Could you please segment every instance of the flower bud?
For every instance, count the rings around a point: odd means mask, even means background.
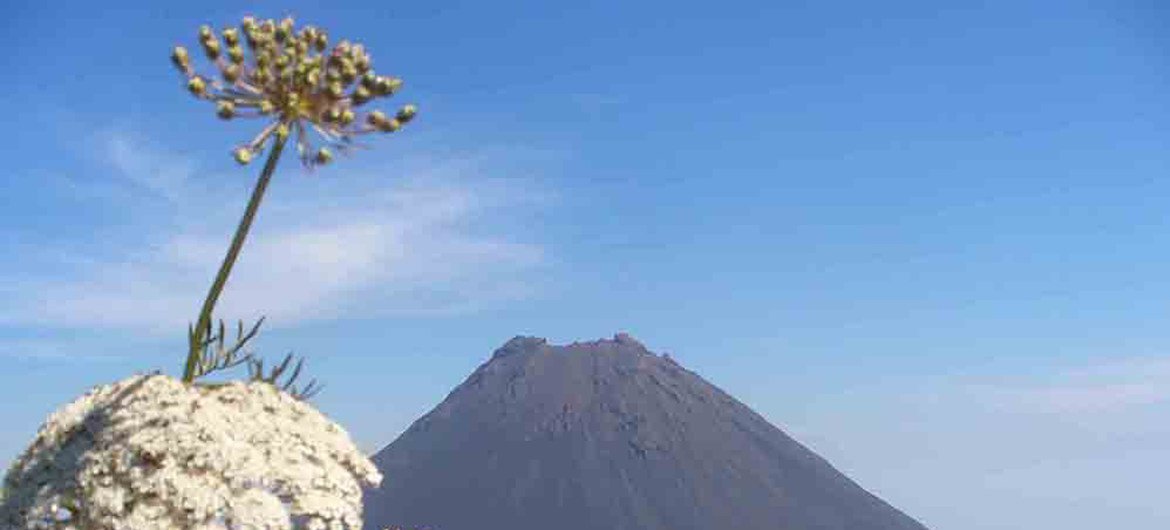
[[[228,56],[232,63],[238,64],[242,64],[244,61],[244,53],[242,49],[238,45],[234,45],[228,49]]]
[[[286,123],[282,123],[276,128],[276,133],[277,139],[282,141],[288,138],[290,131],[289,127]]]
[[[249,148],[241,147],[234,150],[233,155],[236,161],[241,165],[246,165],[252,160],[253,154]]]
[[[275,108],[274,104],[270,100],[264,99],[259,104],[259,110],[261,114],[269,114],[274,112]]]
[[[356,79],[358,72],[353,62],[343,58],[341,65],[341,78],[346,84],[350,84]]]
[[[404,123],[411,121],[415,116],[417,112],[416,106],[407,104],[400,109],[396,115],[396,119]]]
[[[376,82],[375,91],[378,95],[385,96],[391,95],[397,91],[401,87],[402,83],[400,79],[388,77],[379,77]]]
[[[371,66],[371,61],[368,55],[363,54],[359,56],[355,59],[354,64],[358,72],[362,73],[366,73],[370,70]]]
[[[198,97],[203,97],[206,93],[206,83],[200,76],[194,76],[189,79],[187,86],[188,90],[194,95]]]
[[[353,92],[352,96],[354,104],[359,105],[363,104],[367,102],[371,99],[372,95],[370,91],[366,87],[362,86],[358,86]]]
[[[223,70],[223,77],[226,82],[234,84],[239,80],[242,70],[241,66],[237,64],[229,64]]]
[[[220,118],[225,120],[233,118],[235,115],[235,104],[229,100],[222,100],[217,103],[217,114]]]
[[[327,94],[332,98],[336,99],[340,99],[344,94],[344,88],[342,84],[338,81],[333,81],[328,84],[327,89]]]
[[[372,71],[366,71],[363,75],[360,81],[361,85],[372,91],[376,91],[376,85],[378,78]]]
[[[327,164],[334,158],[330,150],[322,146],[317,152],[314,161],[317,164],[322,165]]]
[[[367,123],[372,126],[378,127],[381,123],[386,121],[388,119],[384,113],[380,111],[376,110],[367,114]]]
[[[347,108],[341,112],[339,120],[342,125],[348,125],[352,123],[355,119],[355,115],[352,110]]]
[[[173,49],[171,57],[172,61],[179,70],[184,73],[187,73],[190,68],[190,59],[187,50],[181,46],[177,46]]]
[[[252,80],[254,84],[259,85],[265,85],[271,80],[271,76],[270,72],[266,69],[256,69],[252,70],[250,75]]]
[[[401,122],[397,119],[390,119],[381,123],[377,126],[380,131],[388,133],[398,131],[401,127]]]
[[[213,61],[219,57],[220,53],[220,45],[218,41],[213,38],[203,41],[204,50],[208,58]]]
[[[239,31],[235,28],[225,28],[222,32],[223,38],[226,44],[231,47],[237,46],[239,43]]]
[[[327,48],[328,44],[328,36],[324,31],[320,31],[316,34],[314,43],[315,47],[318,52],[323,52]]]
[[[201,42],[209,40],[214,38],[214,33],[212,29],[209,25],[202,25],[199,29],[199,38]]]

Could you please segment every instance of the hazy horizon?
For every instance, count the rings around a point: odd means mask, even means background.
[[[1161,494],[1170,436],[1170,178],[1167,8],[1155,2],[996,2],[952,8],[925,1],[887,2],[460,2],[286,2],[278,12],[256,3],[40,2],[10,6],[0,31],[11,50],[0,59],[10,81],[1,95],[8,169],[0,173],[7,200],[0,227],[0,383],[14,398],[0,402],[0,462],[16,457],[48,414],[93,387],[156,368],[177,376],[185,353],[185,335],[230,239],[259,167],[237,168],[230,149],[255,135],[258,121],[223,122],[186,92],[167,56],[176,43],[195,48],[199,24],[234,25],[245,15],[295,18],[367,46],[376,70],[405,79],[403,90],[380,107],[418,104],[418,120],[393,136],[370,138],[370,149],[309,175],[288,156],[280,164],[216,315],[230,322],[268,317],[254,346],[266,360],[294,351],[325,387],[313,402],[370,453],[388,444],[514,335],[533,335],[559,345],[628,333],[739,399],[873,493],[931,528],[938,530],[1156,528],[1170,525]]]

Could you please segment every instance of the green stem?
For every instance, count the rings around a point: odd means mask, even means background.
[[[212,313],[245,240],[281,153],[287,138],[277,137],[254,189],[242,219],[235,233],[227,254],[224,259],[204,302],[192,337],[183,375],[183,381],[189,383],[194,380],[202,343],[206,340],[205,333],[210,323]]]

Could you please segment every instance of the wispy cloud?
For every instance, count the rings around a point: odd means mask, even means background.
[[[58,360],[96,362],[114,362],[124,360],[126,356],[107,349],[96,349],[87,343],[82,347],[82,341],[57,339],[0,339],[0,359],[51,360]]]
[[[108,164],[112,165],[117,174],[138,186],[172,202],[183,196],[183,186],[190,180],[196,166],[193,160],[166,152],[157,146],[149,143],[143,138],[124,131],[114,130],[102,134],[100,143],[101,149],[100,154]]]
[[[1003,409],[1016,412],[1066,414],[1107,413],[1170,401],[1170,357],[1106,360],[1089,365],[1065,369],[1043,379],[1023,383],[1001,384],[978,384],[971,387],[972,392],[983,397],[983,401]]]
[[[333,168],[309,177],[287,168],[270,190],[216,312],[224,318],[249,320],[267,314],[271,326],[280,327],[317,319],[459,312],[532,294],[545,251],[537,244],[513,241],[492,233],[494,216],[503,208],[515,210],[549,198],[546,194],[532,194],[513,180],[494,177],[490,160],[463,157],[440,163],[416,159],[384,171],[358,160],[344,162],[363,169],[346,172]],[[172,333],[191,320],[225,251],[247,197],[238,197],[228,209],[221,197],[190,193],[195,166],[188,160],[124,133],[112,133],[105,143],[107,157],[119,177],[173,202],[169,219],[143,219],[123,241],[114,242],[99,254],[73,259],[84,263],[71,273],[40,277],[35,270],[21,271],[21,281],[0,304],[0,324],[129,329],[146,333]]]

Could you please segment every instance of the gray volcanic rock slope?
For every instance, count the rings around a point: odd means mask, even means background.
[[[498,350],[442,402],[372,458],[385,478],[381,488],[365,492],[365,530],[396,526],[452,530],[713,530],[925,530],[924,526],[862,489],[823,460],[735,399],[668,358],[655,355],[623,333],[614,339],[552,347],[543,339],[517,336]]]

